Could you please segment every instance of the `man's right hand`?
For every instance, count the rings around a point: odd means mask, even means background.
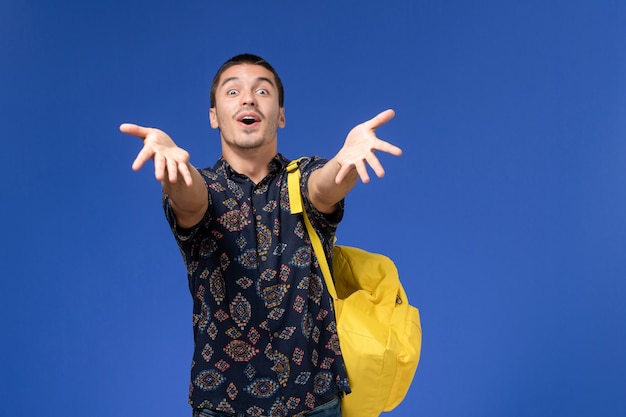
[[[154,159],[155,178],[162,182],[166,181],[173,184],[177,182],[180,175],[187,186],[191,187],[193,182],[189,164],[189,153],[185,150],[177,146],[171,138],[164,132],[155,128],[150,128],[128,123],[125,123],[120,126],[120,131],[122,132],[142,139],[144,143],[143,147],[132,164],[132,169],[136,171],[140,170],[149,159]]]
[[[158,129],[144,127],[133,124],[124,123],[120,127],[121,132],[141,138],[144,143],[143,147],[132,164],[133,170],[138,171],[150,159],[154,159],[155,178],[161,182],[164,192],[169,196],[169,200],[180,227],[189,228],[197,224],[202,218],[208,207],[208,192],[200,174],[189,162],[189,153],[176,145],[172,139],[164,132]],[[178,181],[181,176],[184,183]]]

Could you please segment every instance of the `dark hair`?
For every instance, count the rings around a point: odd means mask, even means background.
[[[222,74],[229,68],[234,66],[244,64],[259,65],[270,71],[274,76],[279,97],[279,106],[284,108],[284,90],[282,82],[276,71],[274,69],[267,61],[260,57],[252,54],[241,54],[233,57],[224,63],[218,70],[212,81],[210,92],[210,107],[214,108],[216,104],[216,95],[217,85]]]

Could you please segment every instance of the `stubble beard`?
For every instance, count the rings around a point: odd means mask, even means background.
[[[250,134],[244,134],[240,136],[233,138],[227,138],[223,136],[225,142],[230,146],[237,149],[244,151],[249,151],[256,150],[261,148],[269,142],[264,135],[257,136],[253,136],[254,132]]]
[[[234,132],[232,137],[228,138],[227,136],[222,135],[224,141],[231,147],[247,152],[261,149],[266,146],[269,146],[272,142],[278,140],[276,138],[278,126],[274,126],[270,129],[262,131],[245,130],[242,132]],[[273,133],[274,138],[271,137]]]

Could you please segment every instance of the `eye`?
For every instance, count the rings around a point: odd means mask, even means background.
[[[257,92],[258,94],[265,95],[269,94],[269,91],[267,89],[261,88],[262,89],[258,89]]]
[[[233,95],[237,94],[238,91],[235,89],[229,89],[231,90],[227,90],[226,94],[229,95]]]

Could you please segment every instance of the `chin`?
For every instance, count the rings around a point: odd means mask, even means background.
[[[262,147],[267,142],[263,139],[256,139],[246,138],[246,139],[235,141],[236,146],[242,149],[256,149]]]

